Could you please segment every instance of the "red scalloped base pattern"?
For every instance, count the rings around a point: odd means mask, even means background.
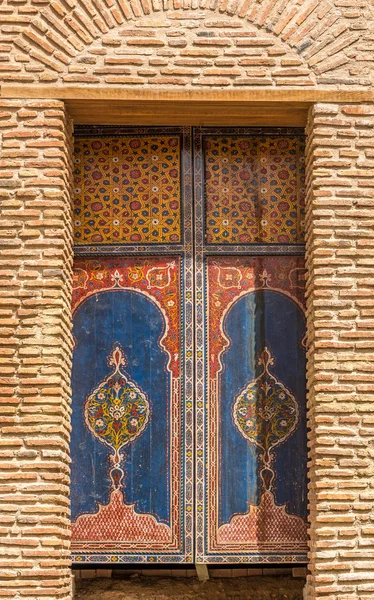
[[[307,523],[300,517],[289,515],[286,511],[285,505],[277,506],[273,495],[270,491],[266,491],[263,495],[259,506],[251,506],[248,513],[234,516],[229,523],[221,526],[218,531],[217,541],[221,544],[236,544],[252,542],[299,542],[305,543],[307,536]]]
[[[109,504],[105,505],[99,505],[98,513],[81,515],[72,525],[72,538],[75,543],[80,542],[91,541],[108,542],[106,541],[121,542],[124,540],[127,542],[147,543],[148,542],[170,542],[171,536],[171,530],[166,524],[160,523],[150,514],[141,514],[136,512],[134,508],[134,504],[125,504],[121,490],[114,490],[111,494]]]

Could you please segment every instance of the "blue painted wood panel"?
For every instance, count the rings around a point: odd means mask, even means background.
[[[240,298],[226,315],[223,326],[231,345],[224,355],[221,384],[221,469],[220,490],[221,496],[219,525],[229,522],[234,514],[245,513],[249,504],[258,505],[264,489],[259,472],[261,465],[261,449],[248,442],[232,422],[233,398],[237,397],[249,381],[255,379],[259,371],[257,360],[264,347],[269,348],[276,359],[271,373],[297,397],[300,409],[299,425],[287,442],[277,446],[274,465],[276,476],[274,487],[275,500],[278,505],[286,505],[290,513],[306,518],[307,514],[306,481],[306,452],[305,349],[302,344],[305,333],[305,317],[300,307],[288,297],[278,292],[267,290],[253,292]]]
[[[306,560],[307,543],[306,365],[304,286],[305,268],[302,256],[207,256],[205,270],[205,354],[207,378],[205,388],[205,469],[203,482],[205,487],[204,528],[201,542],[198,534],[198,559],[207,562],[302,562]]]
[[[72,460],[71,481],[72,545],[75,561],[106,562],[191,561],[191,530],[185,527],[186,519],[184,506],[186,485],[191,486],[191,469],[186,477],[186,454],[191,455],[191,437],[187,440],[187,425],[191,428],[191,407],[184,406],[184,323],[182,319],[182,305],[184,294],[181,284],[182,260],[177,256],[78,259],[74,266],[73,323],[74,347],[72,381],[73,390],[71,452]]]
[[[125,290],[121,291],[105,291],[98,295],[89,297],[75,312],[73,333],[76,343],[74,353],[72,384],[73,389],[72,474],[72,486],[71,503],[72,519],[76,519],[79,515],[96,511],[97,503],[105,504],[109,502],[111,483],[107,466],[109,449],[98,440],[86,426],[82,404],[96,384],[108,375],[107,358],[116,342],[120,343],[128,359],[126,371],[130,377],[147,395],[150,401],[152,415],[146,428],[136,441],[125,449],[125,494],[127,503],[135,503],[136,512],[152,514],[160,521],[170,524],[170,483],[168,479],[168,452],[169,378],[166,368],[168,356],[159,343],[165,328],[165,320],[160,310],[150,299],[136,291]]]

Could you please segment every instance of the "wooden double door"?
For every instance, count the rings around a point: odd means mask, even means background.
[[[307,559],[306,500],[305,329],[303,235],[304,195],[304,144],[301,130],[84,127],[76,130],[74,176],[75,261],[74,265],[71,472],[72,552],[74,562],[109,563],[301,563]]]

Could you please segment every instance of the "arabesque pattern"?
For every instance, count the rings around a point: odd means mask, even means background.
[[[305,283],[305,264],[302,256],[205,255],[205,299],[201,304],[205,337],[196,350],[205,356],[204,384],[205,400],[197,407],[199,428],[196,435],[200,439],[200,427],[203,427],[205,454],[198,455],[197,476],[197,491],[204,490],[197,498],[197,514],[204,514],[204,521],[197,520],[197,551],[200,562],[296,563],[305,561],[307,548],[306,495],[305,345],[304,289]],[[206,407],[202,421],[201,408]],[[294,460],[296,450],[299,458]]]
[[[88,138],[77,138],[75,147],[74,194],[74,238],[76,244],[140,243],[144,244],[163,243],[179,243],[181,238],[180,203],[181,190],[180,179],[180,140],[178,136],[168,136],[146,137],[135,135],[121,138],[109,137],[92,139]]]
[[[305,191],[304,186],[304,139],[300,136],[288,137],[206,136],[204,152],[205,160],[205,184],[206,242],[210,244],[240,244],[263,243],[285,244],[300,243],[304,241]]]

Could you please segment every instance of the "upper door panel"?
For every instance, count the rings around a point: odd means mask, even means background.
[[[74,241],[77,248],[96,247],[98,252],[103,252],[108,247],[116,245],[129,247],[139,245],[165,248],[182,246],[185,241],[184,212],[188,213],[188,198],[191,194],[189,178],[190,150],[189,146],[190,132],[189,128],[158,128],[138,129],[122,127],[81,127],[77,130],[74,155]]]
[[[305,192],[304,187],[304,140],[301,136],[248,135],[243,134],[236,136],[208,135],[203,138],[205,209],[205,238],[207,244],[294,244],[303,243],[304,237]]]

